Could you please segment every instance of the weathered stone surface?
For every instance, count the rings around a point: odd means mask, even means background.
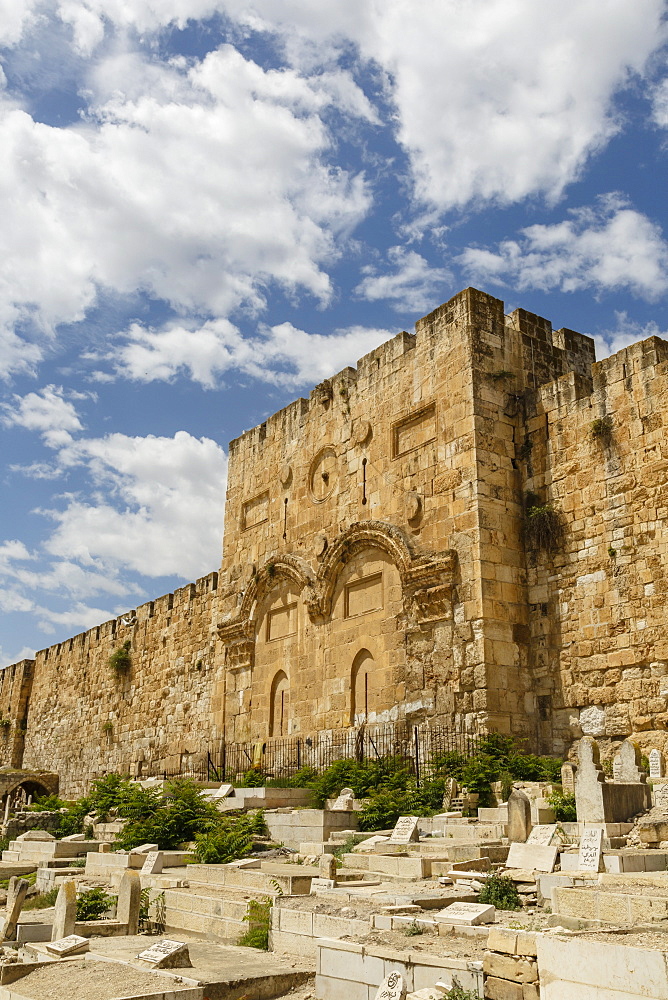
[[[68,880],[61,885],[56,901],[51,940],[56,941],[73,935],[75,930],[77,901],[76,886],[74,880]]]
[[[531,827],[531,804],[527,794],[517,789],[513,789],[508,799],[508,839],[512,842],[523,843],[527,840]]]
[[[119,887],[117,907],[117,919],[120,923],[128,925],[128,934],[132,935],[138,932],[141,889],[141,879],[137,870],[127,869],[123,873]]]

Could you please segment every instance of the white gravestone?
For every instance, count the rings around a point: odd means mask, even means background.
[[[47,952],[60,957],[64,957],[89,951],[90,943],[88,939],[79,935],[73,934],[59,940],[46,943],[45,947]]]
[[[154,968],[192,968],[187,943],[169,939],[163,939],[138,955],[138,959],[149,964]]]
[[[641,756],[639,747],[627,738],[621,744],[613,760],[613,777],[616,782],[629,783],[646,782],[646,772],[641,770]]]
[[[650,778],[660,778],[664,777],[664,760],[662,752],[655,748],[649,752],[649,774]]]
[[[590,827],[585,829],[581,837],[578,858],[578,869],[584,871],[592,871],[597,872],[600,870],[603,829],[599,827]]]
[[[157,851],[153,851],[146,854],[146,859],[141,869],[140,874],[146,875],[149,874],[159,874],[163,871],[164,856],[163,852]]]
[[[350,788],[344,788],[339,792],[338,796],[331,806],[331,811],[342,810],[349,810],[354,808],[354,791]]]
[[[234,789],[234,785],[227,783],[221,785],[218,789],[214,791],[212,798],[217,799],[223,799],[228,797],[233,794]]]
[[[554,846],[524,843],[513,843],[510,847],[506,863],[506,867],[532,870],[550,874],[554,869],[559,848]]]
[[[654,786],[653,790],[654,798],[654,803],[657,807],[668,810],[668,781]]]
[[[380,985],[375,996],[375,1000],[405,1000],[407,989],[405,981],[399,972],[391,972],[383,981]]]
[[[563,793],[565,795],[575,795],[575,774],[577,769],[573,763],[566,762],[562,765],[561,772],[561,781]]]
[[[322,877],[313,877],[311,880],[311,893],[318,889],[331,889],[336,887],[336,880]]]
[[[435,914],[437,922],[458,925],[465,925],[472,926],[482,924],[493,923],[495,919],[495,907],[491,905],[462,902],[456,902]]]
[[[405,844],[419,840],[418,828],[418,818],[414,816],[401,816],[397,821],[390,837],[390,843],[395,844]]]
[[[542,824],[533,827],[526,842],[527,844],[531,844],[545,846],[549,846],[552,842],[557,832],[557,824]]]

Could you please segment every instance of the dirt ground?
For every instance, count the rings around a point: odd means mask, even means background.
[[[111,963],[80,960],[38,968],[12,985],[11,990],[34,1000],[111,1000],[118,997],[142,996],[147,993],[156,993],[159,983],[165,983],[165,989],[179,990],[173,981],[123,965]]]

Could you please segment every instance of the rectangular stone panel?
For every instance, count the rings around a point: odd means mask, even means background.
[[[241,526],[243,530],[253,527],[267,520],[268,520],[269,493],[265,492],[243,503],[242,508]]]
[[[266,640],[269,641],[286,637],[297,633],[297,601],[290,604],[270,611],[267,616]]]
[[[393,426],[392,455],[396,458],[416,449],[435,439],[436,435],[436,410],[434,403],[404,418]]]
[[[382,572],[346,585],[345,602],[345,617],[349,618],[365,614],[383,608],[383,587]]]

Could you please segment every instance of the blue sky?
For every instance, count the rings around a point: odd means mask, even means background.
[[[223,524],[227,441],[348,364],[470,284],[595,338],[599,357],[649,335],[668,336],[667,51],[664,3],[654,0],[425,0],[90,0],[0,0],[0,431],[2,438],[0,565],[0,664],[10,663],[218,568]]]

